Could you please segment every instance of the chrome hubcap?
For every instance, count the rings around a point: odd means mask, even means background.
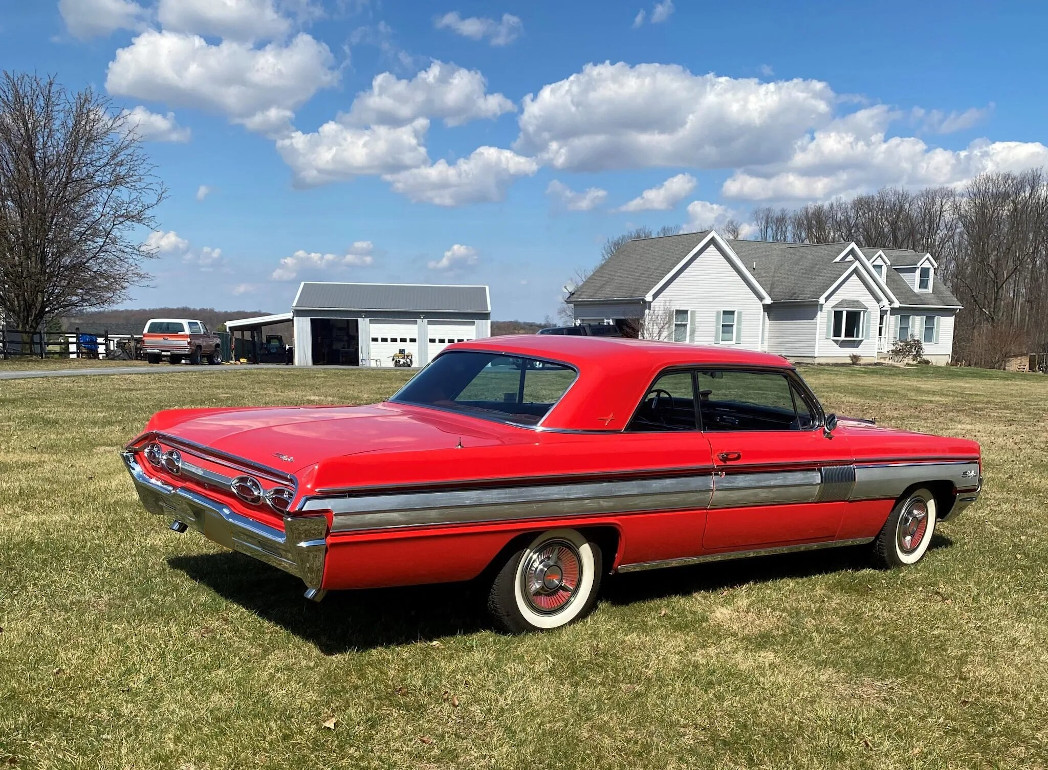
[[[928,511],[927,504],[922,500],[913,500],[906,508],[899,521],[897,541],[900,551],[907,554],[912,553],[921,545],[927,531],[928,521]]]
[[[522,594],[532,609],[541,614],[551,614],[562,610],[573,600],[581,575],[581,560],[574,546],[564,541],[555,541],[547,543],[527,557],[521,572]]]

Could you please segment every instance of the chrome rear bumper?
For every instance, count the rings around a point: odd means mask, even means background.
[[[955,520],[972,504],[978,500],[983,484],[983,478],[980,473],[978,486],[973,490],[969,489],[967,490],[958,491],[953,507],[945,518],[951,521]]]
[[[122,456],[144,507],[149,511],[173,523],[180,522],[201,533],[209,539],[230,549],[255,558],[301,578],[309,589],[320,590],[322,585],[326,552],[327,520],[324,515],[306,515],[284,516],[284,532],[242,515],[225,505],[191,490],[177,488],[144,474],[135,451],[123,451]]]

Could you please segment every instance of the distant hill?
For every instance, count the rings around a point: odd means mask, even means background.
[[[269,311],[257,310],[247,310],[227,311],[210,308],[169,307],[165,308],[133,309],[96,311],[62,318],[63,329],[68,331],[78,327],[84,332],[99,333],[106,331],[115,334],[141,334],[147,321],[151,318],[161,317],[194,319],[203,321],[210,329],[216,329],[226,321],[250,317],[268,315]]]
[[[546,328],[552,324],[548,324],[513,320],[511,321],[491,321],[491,336],[497,336],[515,334],[532,334],[543,328]]]

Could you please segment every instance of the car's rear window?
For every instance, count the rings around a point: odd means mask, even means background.
[[[179,334],[184,333],[184,327],[182,322],[178,321],[151,321],[148,325],[145,333],[156,334]]]
[[[391,401],[456,411],[479,417],[530,425],[537,424],[563,395],[578,376],[575,370],[565,365],[533,358],[494,353],[452,351],[439,356],[393,397]]]

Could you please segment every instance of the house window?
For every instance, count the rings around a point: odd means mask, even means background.
[[[908,340],[910,337],[910,332],[911,316],[907,315],[899,315],[898,340]]]
[[[923,331],[923,342],[927,344],[935,342],[935,336],[937,317],[933,316],[927,316],[925,319]]]
[[[689,314],[687,310],[674,310],[673,342],[686,342],[688,333],[688,322]]]
[[[721,312],[721,318],[719,334],[719,341],[731,343],[735,341],[736,337],[736,311],[732,310],[725,310]]]
[[[840,340],[857,340],[863,338],[863,324],[865,311],[859,310],[834,310],[833,316],[832,338]]]
[[[930,266],[924,266],[919,269],[918,288],[919,291],[931,291],[932,269]]]
[[[886,265],[882,262],[877,262],[874,266],[878,274],[882,281],[886,279]]]

